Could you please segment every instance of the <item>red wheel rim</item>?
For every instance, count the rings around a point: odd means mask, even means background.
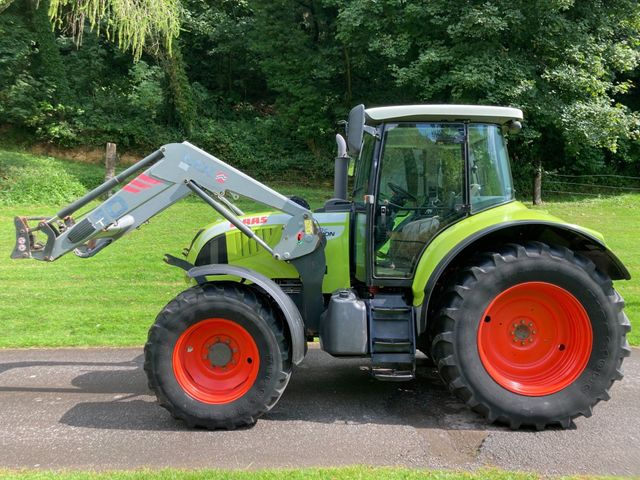
[[[541,396],[553,394],[567,387],[578,378],[585,368],[592,352],[592,330],[590,320],[585,309],[573,295],[561,287],[543,282],[526,282],[514,286],[497,295],[484,312],[478,328],[478,351],[484,367],[489,374],[499,385],[512,392],[529,396]]]
[[[200,321],[183,332],[176,342],[173,353],[173,368],[176,379],[185,392],[198,401],[210,404],[225,404],[238,399],[248,392],[255,382],[258,374],[260,362],[258,348],[253,338],[246,329],[234,322],[225,319],[213,318]]]

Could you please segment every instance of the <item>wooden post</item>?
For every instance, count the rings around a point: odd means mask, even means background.
[[[542,189],[542,168],[540,164],[535,172],[533,183],[533,205],[542,205],[542,197],[541,193]]]
[[[116,144],[109,142],[106,144],[105,165],[105,181],[109,180],[115,176],[116,162],[117,164]],[[112,192],[109,192],[107,196],[111,196]]]

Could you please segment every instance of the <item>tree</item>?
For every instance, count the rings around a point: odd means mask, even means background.
[[[351,1],[340,11],[337,35],[354,49],[378,58],[382,68],[370,72],[375,77],[385,76],[392,80],[391,90],[418,102],[452,102],[512,105],[524,108],[527,127],[517,141],[514,155],[522,168],[544,162],[546,168],[566,167],[592,171],[602,165],[605,151],[616,152],[621,140],[637,137],[638,116],[624,105],[616,101],[617,96],[633,88],[633,84],[620,76],[637,68],[639,60],[640,9],[634,0],[546,0],[535,2],[524,0],[497,0],[454,2],[439,0],[412,2],[393,0],[367,1]]]
[[[320,0],[292,2],[285,0],[255,0],[253,4],[255,22],[251,37],[251,46],[259,58],[259,64],[270,90],[276,94],[275,104],[278,112],[294,133],[304,138],[311,150],[318,155],[318,140],[326,137],[334,128],[333,120],[345,111],[347,91],[343,49],[335,39],[335,21],[338,10],[331,4],[325,4]]]
[[[145,48],[151,45],[156,48],[163,44],[169,52],[173,41],[178,36],[180,28],[180,0],[142,0],[138,1],[120,0],[51,0],[48,6],[48,15],[57,28],[66,28],[80,44],[81,43],[86,21],[92,30],[102,31],[109,39],[113,39],[123,50],[130,50],[136,60],[140,58]],[[0,0],[0,13],[7,9],[15,0]],[[36,9],[39,5],[39,0],[29,0]]]

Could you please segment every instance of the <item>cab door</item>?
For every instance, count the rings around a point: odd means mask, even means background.
[[[385,124],[373,169],[378,176],[372,175],[376,200],[369,210],[369,237],[367,285],[376,286],[411,286],[415,268],[427,245],[443,230],[467,214],[468,195],[466,189],[465,170],[467,125],[463,123],[418,123],[401,122]]]

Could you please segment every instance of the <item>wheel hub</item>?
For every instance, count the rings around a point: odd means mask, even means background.
[[[233,353],[231,349],[227,343],[217,342],[212,345],[209,349],[208,358],[211,363],[212,367],[223,367],[227,366],[233,357]]]
[[[528,343],[533,343],[537,332],[534,325],[533,321],[523,319],[518,322],[514,323],[511,333],[513,342],[518,343],[522,345],[526,345],[528,341]]]
[[[185,392],[198,401],[210,404],[222,404],[232,402],[247,393],[255,383],[260,367],[260,358],[258,348],[251,334],[243,327],[237,323],[227,319],[211,318],[197,322],[182,333],[176,342],[173,353],[173,368],[176,379]]]

